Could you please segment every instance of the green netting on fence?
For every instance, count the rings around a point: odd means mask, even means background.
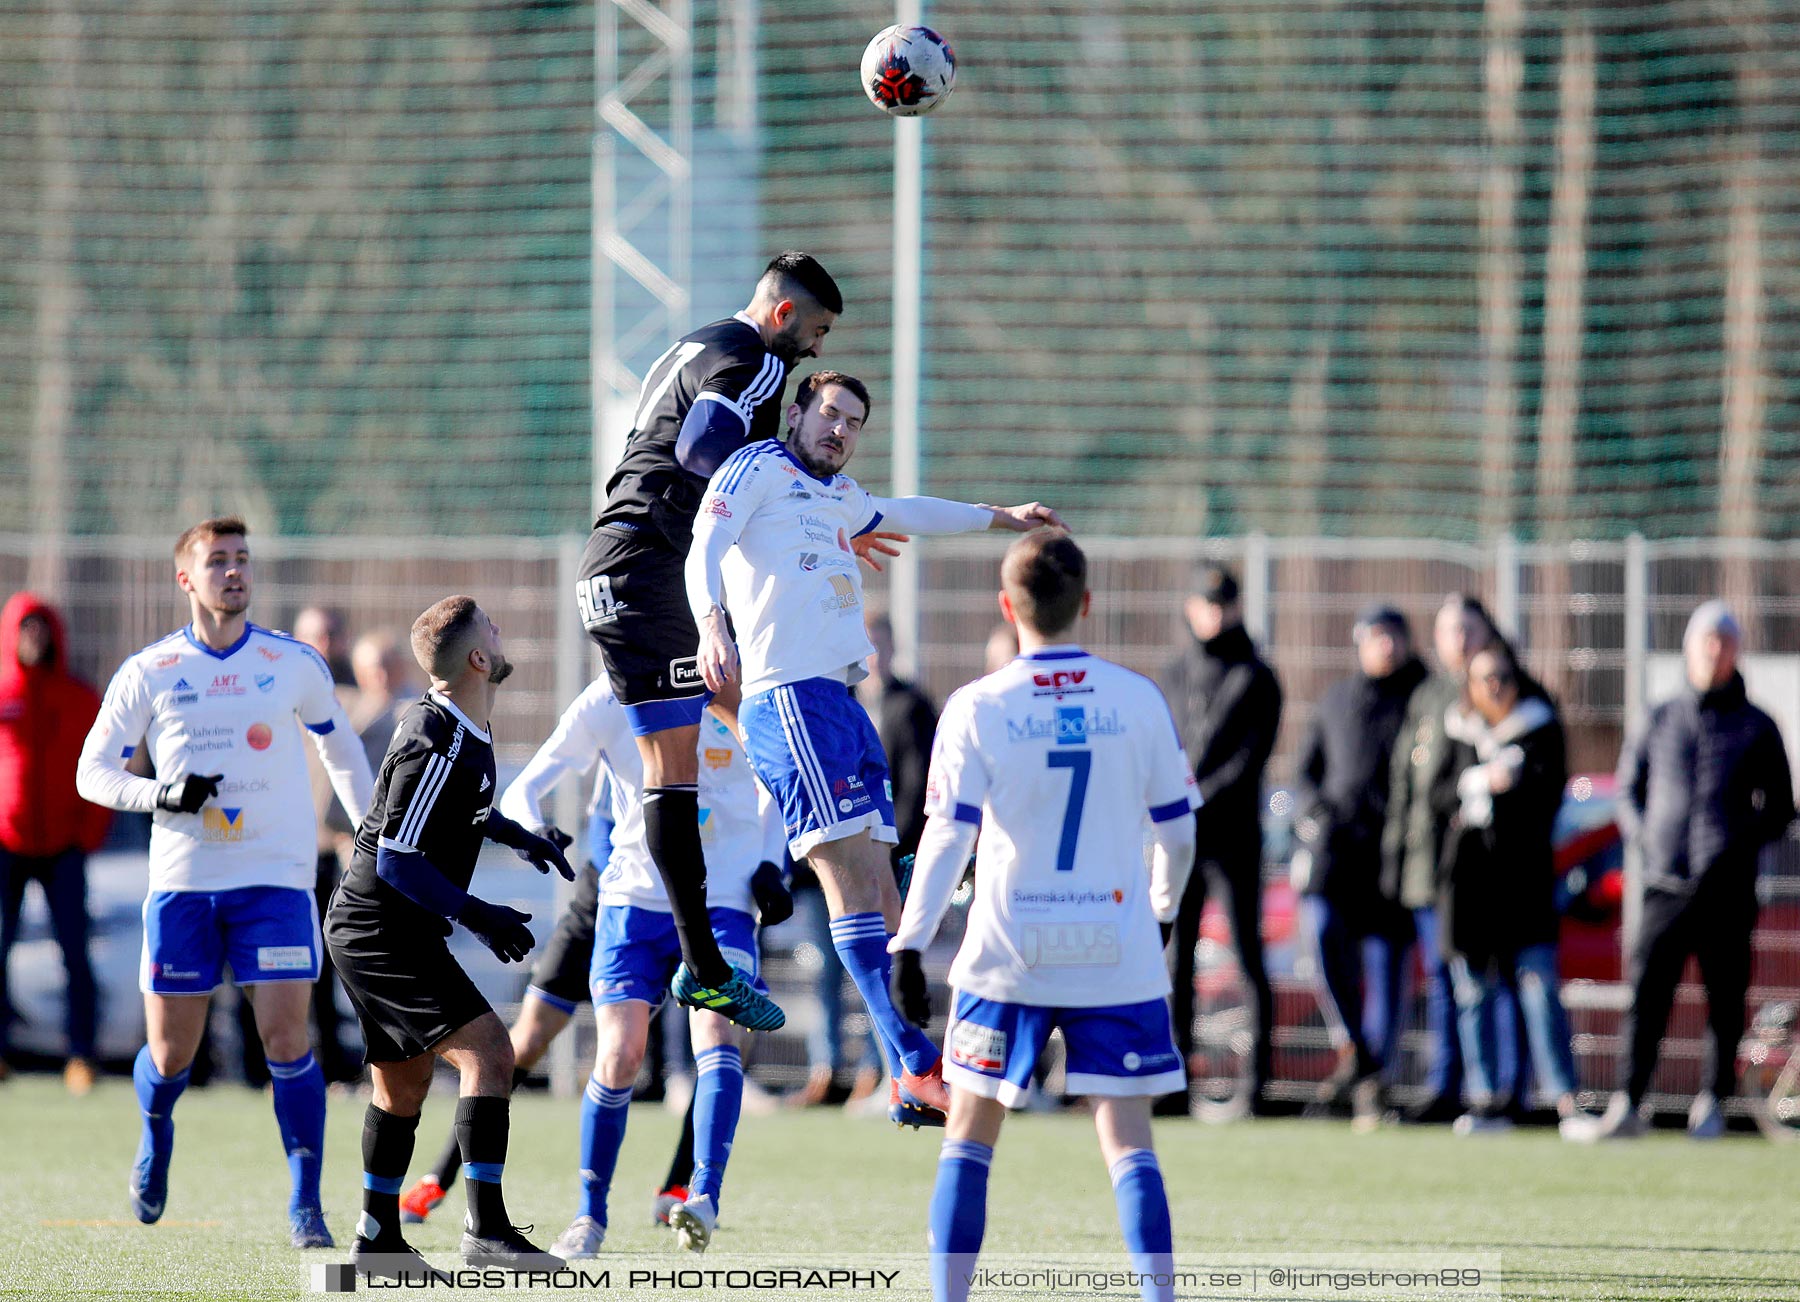
[[[932,0],[925,15],[958,49],[959,90],[926,125],[925,436],[927,490],[974,497],[1054,499],[1082,528],[1127,533],[1415,534],[1451,538],[1794,533],[1800,508],[1800,13],[1777,0],[1533,4],[1525,0]],[[151,532],[213,505],[246,505],[283,531],[550,532],[582,528],[588,495],[589,169],[594,97],[592,5],[241,0],[0,0],[0,527]],[[880,403],[859,467],[877,485],[887,480],[893,132],[855,86],[862,43],[893,16],[885,6],[765,0],[754,11],[758,73],[751,187],[695,174],[694,275],[707,316],[728,309],[750,249],[811,248],[837,273],[851,303],[826,358],[871,380]],[[696,129],[707,123],[731,0],[693,5]]]

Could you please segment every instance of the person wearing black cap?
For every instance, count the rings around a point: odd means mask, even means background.
[[[1412,651],[1406,618],[1390,604],[1364,609],[1353,627],[1359,671],[1329,688],[1312,715],[1300,755],[1295,791],[1299,848],[1294,869],[1308,931],[1316,944],[1321,1004],[1342,1061],[1320,1088],[1318,1103],[1336,1107],[1349,1095],[1359,1122],[1372,1125],[1379,1115],[1379,1075],[1397,1038],[1403,962],[1414,935],[1410,913],[1381,891],[1382,834],[1390,792],[1390,760],[1410,697],[1427,673]],[[1364,953],[1372,960],[1365,974]]]
[[[1736,1048],[1742,1036],[1757,913],[1756,874],[1761,850],[1785,832],[1795,813],[1790,770],[1779,729],[1770,716],[1749,702],[1737,664],[1741,638],[1739,623],[1723,602],[1710,600],[1693,612],[1682,643],[1688,690],[1654,708],[1644,729],[1627,744],[1618,767],[1618,823],[1640,866],[1641,916],[1626,959],[1632,999],[1623,1025],[1626,1088],[1613,1096],[1604,1115],[1563,1131],[1577,1141],[1637,1137],[1648,1128],[1639,1110],[1651,1081],[1678,982],[1689,955],[1696,955],[1706,989],[1711,1071],[1689,1109],[1689,1134],[1711,1139],[1724,1133],[1722,1102],[1736,1091]]]
[[[1193,1048],[1195,946],[1208,888],[1220,888],[1255,1015],[1255,1034],[1246,1066],[1243,1104],[1252,1114],[1263,1111],[1262,1091],[1270,1076],[1272,998],[1264,961],[1260,922],[1262,845],[1260,819],[1262,778],[1278,733],[1282,704],[1281,687],[1243,626],[1239,587],[1232,572],[1215,564],[1198,570],[1184,609],[1191,634],[1160,678],[1205,803],[1196,816],[1196,855],[1172,936],[1175,1038],[1185,1064]],[[1187,1113],[1186,1092],[1158,1102],[1160,1114]]]

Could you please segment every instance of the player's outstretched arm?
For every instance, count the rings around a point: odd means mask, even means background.
[[[915,496],[900,498],[870,497],[871,505],[876,514],[865,532],[880,524],[900,531],[927,535],[964,533],[991,530],[1022,532],[1041,527],[1065,528],[1062,519],[1053,509],[1036,502],[1010,507],[995,507],[984,504],[972,504],[930,497]]]

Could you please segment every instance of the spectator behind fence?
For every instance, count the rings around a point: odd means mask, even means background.
[[[1430,1045],[1425,1098],[1408,1111],[1408,1119],[1417,1123],[1448,1123],[1460,1115],[1463,1068],[1456,1009],[1449,968],[1437,933],[1437,878],[1453,808],[1434,803],[1433,793],[1449,773],[1454,747],[1445,727],[1448,715],[1463,701],[1469,658],[1493,641],[1497,633],[1483,604],[1471,595],[1457,593],[1446,598],[1434,619],[1434,646],[1440,670],[1422,683],[1410,698],[1390,764],[1390,791],[1382,843],[1382,893],[1405,908],[1413,918],[1426,986],[1426,1028]]]
[[[57,610],[34,594],[20,591],[0,609],[0,1080],[9,1072],[4,1055],[14,1011],[8,999],[7,964],[19,932],[24,892],[33,879],[41,886],[67,975],[66,1021],[69,1054],[63,1076],[70,1092],[81,1096],[93,1088],[97,990],[88,949],[90,923],[86,903],[86,860],[104,839],[111,812],[81,799],[76,790],[75,771],[82,740],[98,713],[100,699],[95,690],[66,670],[66,632]]]
[[[322,922],[353,846],[355,830],[338,800],[319,756],[310,747],[305,750],[315,812],[318,820],[316,871],[314,893]],[[294,619],[294,636],[320,654],[332,673],[335,695],[347,718],[354,722],[362,707],[351,664],[344,618],[337,610],[311,605],[301,610]],[[312,1011],[318,1034],[320,1065],[329,1083],[347,1083],[361,1076],[361,1062],[342,1042],[336,976],[329,953],[322,951],[319,977],[314,987]],[[259,1080],[261,1064],[252,1065],[261,1046],[240,1006],[247,1079]],[[372,770],[378,769],[382,752],[369,756]]]
[[[1618,769],[1619,825],[1639,864],[1640,921],[1630,943],[1628,966],[1631,1000],[1624,1026],[1626,1088],[1614,1094],[1604,1114],[1578,1129],[1572,1137],[1582,1140],[1637,1137],[1648,1127],[1639,1110],[1650,1083],[1677,984],[1689,954],[1696,955],[1707,994],[1711,1065],[1689,1110],[1688,1131],[1694,1138],[1716,1138],[1725,1130],[1721,1102],[1736,1092],[1736,1050],[1743,1031],[1758,905],[1755,889],[1759,853],[1782,834],[1795,815],[1790,772],[1780,732],[1770,716],[1750,703],[1737,665],[1741,636],[1737,620],[1723,602],[1709,601],[1694,611],[1682,642],[1688,691],[1654,708],[1645,727],[1626,745]]]
[[[422,688],[410,652],[396,632],[382,631],[361,635],[354,645],[350,659],[358,695],[350,717],[373,767],[378,769],[401,713]]]
[[[900,856],[915,853],[923,827],[926,777],[937,720],[935,706],[919,688],[895,675],[893,666],[894,636],[888,615],[873,610],[868,617],[868,634],[876,651],[869,661],[870,676],[859,686],[859,696],[874,721],[889,767],[898,842],[892,852],[896,865]]]
[[[1184,609],[1191,634],[1166,669],[1161,684],[1173,712],[1185,751],[1192,762],[1204,805],[1196,812],[1196,858],[1183,895],[1172,938],[1173,1024],[1176,1044],[1185,1066],[1193,1050],[1195,952],[1208,888],[1220,888],[1254,1013],[1254,1039],[1244,1067],[1243,1104],[1253,1114],[1261,1114],[1271,1069],[1270,1052],[1273,1007],[1261,938],[1262,778],[1279,730],[1282,701],[1280,686],[1243,626],[1238,582],[1227,569],[1210,564],[1198,570]],[[1187,1112],[1187,1092],[1157,1102],[1158,1113]]]
[[[1459,1135],[1510,1129],[1509,1100],[1498,1082],[1502,1033],[1495,1014],[1501,991],[1512,989],[1522,1012],[1537,1080],[1565,1120],[1575,1115],[1575,1066],[1556,960],[1560,921],[1555,899],[1554,826],[1567,776],[1565,736],[1551,701],[1521,670],[1515,652],[1499,637],[1468,659],[1470,712],[1451,710],[1452,758],[1440,780],[1439,804],[1454,809],[1446,838],[1438,901],[1442,947],[1451,967],[1463,1057],[1473,1107],[1454,1124]]]
[[[1374,1125],[1380,1113],[1380,1074],[1397,1039],[1403,966],[1414,933],[1409,913],[1381,893],[1381,841],[1390,788],[1389,763],[1409,699],[1427,673],[1412,652],[1406,618],[1392,606],[1376,605],[1362,612],[1352,630],[1360,670],[1329,688],[1311,718],[1301,750],[1295,790],[1298,842],[1294,873],[1320,979],[1319,997],[1340,1062],[1318,1089],[1316,1108],[1337,1108],[1349,1097],[1359,1125]]]

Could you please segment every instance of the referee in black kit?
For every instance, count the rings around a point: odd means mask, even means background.
[[[502,652],[499,629],[470,596],[452,596],[424,611],[411,630],[411,647],[432,686],[402,717],[382,762],[369,810],[358,831],[352,863],[334,895],[324,929],[332,960],[360,1018],[374,1089],[363,1129],[364,1206],[350,1260],[359,1271],[405,1279],[431,1278],[436,1272],[401,1238],[398,1200],[436,1058],[442,1057],[462,1074],[455,1126],[466,1177],[468,1220],[460,1247],[465,1264],[533,1271],[562,1269],[562,1262],[532,1245],[510,1224],[502,1194],[514,1059],[507,1030],[447,948],[452,920],[462,923],[505,963],[522,960],[533,944],[528,914],[469,895],[468,888],[484,838],[509,846],[544,873],[553,865],[570,881],[575,874],[556,845],[501,816],[492,806],[498,791],[488,720],[496,690],[513,669]]]

